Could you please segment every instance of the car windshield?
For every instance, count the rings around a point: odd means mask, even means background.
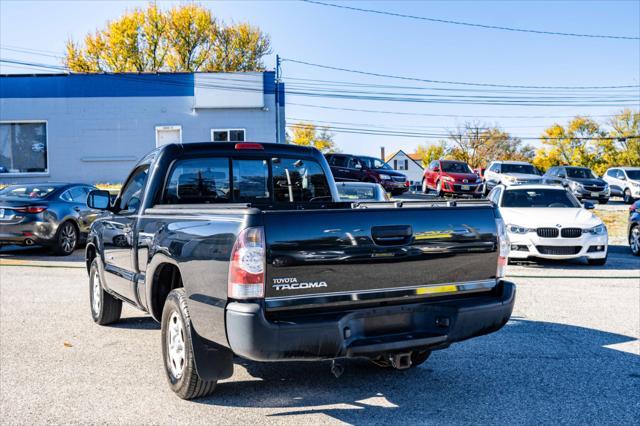
[[[379,193],[375,184],[367,185],[360,185],[345,183],[339,183],[337,186],[338,192],[340,199],[345,201],[360,200],[384,200],[384,196]]]
[[[442,161],[442,171],[448,173],[466,173],[470,174],[473,173],[469,166],[465,163],[461,162]]]
[[[56,189],[56,186],[46,185],[17,185],[9,186],[1,190],[0,191],[0,196],[5,197],[10,197],[32,199],[42,199],[46,197]]]
[[[501,172],[504,173],[530,174],[538,175],[537,171],[532,165],[528,164],[515,164],[503,163],[501,166]]]
[[[368,168],[373,169],[385,169],[390,170],[392,169],[388,164],[377,158],[371,157],[359,157],[359,158]]]
[[[640,180],[640,170],[626,170],[626,173],[629,179],[636,180]]]
[[[586,168],[567,168],[566,171],[567,171],[567,175],[569,178],[588,179],[596,179],[597,177],[590,169]]]
[[[556,208],[577,208],[581,206],[570,196],[566,190],[558,189],[513,189],[505,191],[502,200],[501,207],[512,208],[545,208],[549,207]]]

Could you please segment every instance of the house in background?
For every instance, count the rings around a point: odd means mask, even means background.
[[[399,150],[386,158],[386,162],[395,170],[399,171],[405,174],[412,185],[419,184],[421,183],[424,170],[421,163],[421,160],[418,154],[406,154],[403,150]]]
[[[284,85],[275,80],[275,73],[269,71],[250,73],[64,74],[0,75],[0,184],[19,183],[34,181],[78,181],[88,183],[118,183],[124,179],[138,160],[156,147],[171,143],[235,141],[284,142]]]

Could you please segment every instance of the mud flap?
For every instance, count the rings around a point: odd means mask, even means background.
[[[227,379],[233,375],[233,354],[229,349],[208,340],[202,337],[191,326],[191,340],[193,347],[194,360],[197,372],[201,379],[208,381]]]

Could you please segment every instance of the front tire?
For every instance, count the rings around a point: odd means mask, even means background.
[[[442,190],[442,184],[441,180],[438,180],[436,183],[436,193],[437,197],[443,197],[444,195],[443,191]]]
[[[424,194],[428,194],[429,193],[429,189],[427,185],[426,179],[423,179],[422,182],[422,191]]]
[[[631,250],[633,255],[638,256],[640,256],[640,225],[636,225],[632,227],[632,228],[629,235],[629,242]]]
[[[66,221],[60,225],[57,231],[53,250],[56,255],[67,256],[73,253],[76,248],[78,243],[79,233],[78,229],[74,223],[70,221]]]
[[[91,265],[90,272],[90,296],[91,314],[94,321],[100,325],[105,325],[113,323],[120,319],[122,307],[122,301],[114,297],[105,291],[101,284],[100,276],[97,264],[97,260],[94,259]]]
[[[625,188],[623,195],[624,203],[627,204],[632,204],[634,200],[631,194],[631,192],[629,188],[627,188],[626,190]]]
[[[165,370],[171,389],[182,399],[192,399],[209,395],[214,391],[217,381],[203,381],[197,373],[191,338],[191,322],[186,303],[186,296],[184,288],[179,288],[171,291],[166,299],[161,320],[162,348]]]

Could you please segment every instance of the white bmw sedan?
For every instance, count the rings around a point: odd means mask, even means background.
[[[497,205],[506,227],[510,245],[508,260],[534,258],[559,259],[587,258],[589,265],[605,265],[607,258],[608,236],[606,226],[591,210],[594,206],[587,202],[583,205],[567,190],[560,186],[534,185],[496,186],[487,197]]]

